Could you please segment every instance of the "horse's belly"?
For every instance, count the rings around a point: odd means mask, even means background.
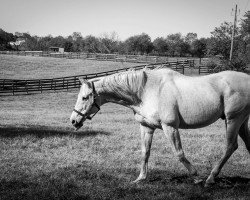
[[[179,128],[184,129],[188,129],[199,128],[207,126],[213,123],[219,119],[223,114],[223,109],[219,101],[209,102],[203,101],[205,102],[200,102],[198,103],[192,102],[193,106],[188,106],[184,108],[186,109],[179,110],[179,115],[180,123]]]
[[[181,121],[179,127],[181,129],[191,129],[202,128],[207,126],[213,123],[219,119],[221,117],[219,116],[215,117],[217,118],[212,118],[209,120],[207,119],[202,121],[200,120],[194,121],[196,122]]]

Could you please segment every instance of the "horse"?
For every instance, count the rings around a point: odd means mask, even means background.
[[[237,139],[238,135],[242,138],[249,153],[250,153],[250,134],[248,128],[248,123],[250,111],[250,76],[241,72],[227,71],[209,75],[192,77],[183,75],[170,69],[160,69],[133,71],[127,71],[103,77],[88,80],[80,79],[81,85],[76,104],[70,118],[71,123],[77,130],[83,126],[83,122],[87,119],[91,120],[103,104],[110,102],[119,104],[127,107],[133,110],[135,119],[140,124],[141,138],[141,147],[142,157],[139,177],[133,183],[141,182],[147,178],[148,170],[148,162],[153,135],[155,129],[161,129],[170,141],[172,148],[178,159],[187,169],[190,174],[197,183],[202,181],[199,177],[195,168],[186,157],[182,147],[179,131],[179,129],[192,129],[201,128],[209,125],[221,118],[225,120],[226,130],[226,146],[223,155],[213,168],[205,183],[206,187],[215,183],[215,179],[228,159],[238,147]]]

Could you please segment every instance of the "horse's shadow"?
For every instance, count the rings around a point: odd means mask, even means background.
[[[102,135],[110,135],[110,133],[102,130],[81,129],[83,130],[77,132],[72,129],[73,128],[61,127],[54,127],[37,125],[37,126],[31,125],[33,126],[0,126],[0,138],[12,138],[31,135],[40,138],[44,138],[54,136],[62,137],[63,136],[71,136],[79,138],[89,137],[93,136]]]
[[[220,188],[229,188],[245,186],[250,184],[250,178],[243,177],[237,176],[233,176],[235,177],[220,177],[216,179],[216,185],[214,185]]]
[[[226,188],[231,188],[236,187],[245,186],[250,183],[250,178],[243,177],[237,176],[233,177],[219,177],[215,179],[215,184],[213,185],[211,185],[211,187]],[[193,179],[190,176],[184,175],[180,176],[171,177],[170,182],[179,183],[194,183]],[[202,182],[200,182],[200,184],[204,185],[205,181],[207,177],[202,177]]]
[[[150,178],[149,177],[148,182],[153,184],[158,183],[162,184],[162,185],[171,183],[174,184],[182,184],[197,185],[204,186],[207,177],[200,177],[202,181],[201,181],[197,184],[195,183],[193,178],[190,176],[186,174],[185,175],[181,174],[179,175],[167,174],[163,172],[155,170],[152,174]],[[222,188],[220,189],[227,188],[236,188],[247,187],[250,183],[250,178],[246,177],[242,177],[238,176],[230,177],[222,176],[224,177],[217,177],[215,180],[215,184],[211,185],[211,188]]]

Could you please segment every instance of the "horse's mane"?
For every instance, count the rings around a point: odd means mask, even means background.
[[[102,84],[104,91],[111,93],[117,97],[120,98],[124,99],[125,97],[126,101],[128,101],[132,103],[139,103],[141,102],[141,98],[143,91],[145,85],[147,80],[147,76],[145,72],[145,70],[133,71],[135,70],[131,70],[129,71],[123,72],[111,75],[103,78],[102,80]]]

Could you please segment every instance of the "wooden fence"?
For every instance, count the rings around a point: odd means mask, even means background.
[[[221,65],[216,66],[218,67],[212,68],[202,65],[200,65],[198,69],[199,71],[198,70],[199,75],[204,75],[208,74],[217,73],[219,72],[228,70],[237,71],[243,72],[249,74],[249,70],[245,69],[241,70],[233,68],[226,68],[228,67]]]
[[[122,62],[143,63],[157,63],[185,61],[188,58],[180,57],[176,57],[174,58],[170,57],[156,56],[136,55],[130,55],[110,54],[93,53],[75,52],[55,53],[54,53],[42,51],[0,51],[0,54],[12,55],[27,56],[48,57],[58,58],[77,59],[87,59],[92,60],[109,61]],[[200,60],[198,59],[197,59],[192,58],[187,60],[192,60],[193,64],[195,61],[196,63]]]
[[[212,73],[214,73],[213,69],[209,68],[210,67],[200,65],[199,68],[199,72],[198,70],[199,75],[204,75]]]
[[[160,63],[146,65],[142,65],[130,68],[126,68],[122,69],[90,74],[75,76],[71,76],[58,78],[48,79],[38,79],[26,80],[4,79],[0,79],[0,95],[7,95],[28,94],[41,93],[46,92],[67,91],[81,87],[80,86],[79,76],[85,79],[90,79],[98,77],[102,77],[120,72],[131,70],[131,69],[138,70],[145,68],[145,67],[150,68],[155,68],[160,67],[158,68],[166,67],[170,68],[183,74],[186,67],[192,66],[192,61],[185,60],[187,61]]]

